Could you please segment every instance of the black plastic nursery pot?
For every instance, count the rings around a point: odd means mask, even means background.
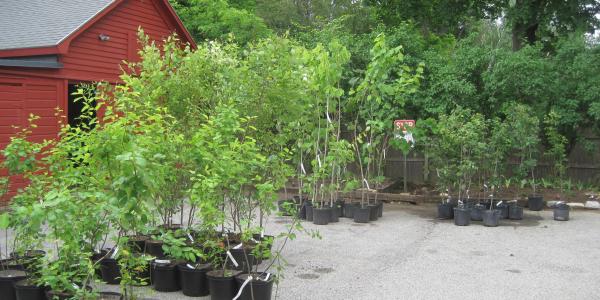
[[[341,217],[343,217],[343,211],[345,203],[344,200],[336,200],[334,204],[335,206],[338,218]]]
[[[151,274],[152,278],[152,282],[154,290],[161,292],[172,292],[180,290],[178,279],[177,264],[173,263],[169,261],[154,261],[152,264],[152,269]]]
[[[313,220],[313,215],[314,209],[311,202],[306,202],[305,208],[306,212],[306,221],[312,222]]]
[[[0,270],[25,270],[25,268],[22,263],[17,262],[14,258],[10,258],[8,259],[4,259],[0,260]]]
[[[384,202],[380,201],[377,203],[378,207],[378,218],[383,216],[383,203]]]
[[[531,211],[541,211],[544,207],[544,203],[543,196],[541,195],[530,195],[528,198],[528,209]]]
[[[335,222],[339,222],[339,216],[341,213],[341,207],[337,204],[339,203],[334,203],[332,208],[331,206],[331,209],[330,222],[334,223]]]
[[[523,207],[521,207],[516,204],[511,204],[513,205],[509,205],[509,211],[508,218],[512,220],[519,220],[523,219]]]
[[[562,203],[557,205],[556,205],[553,210],[554,220],[559,221],[567,221],[569,220],[570,208],[567,204]]]
[[[455,207],[454,210],[454,221],[455,225],[460,226],[467,226],[470,224],[471,216],[471,209],[466,207]]]
[[[258,263],[256,258],[252,253],[254,247],[250,246],[248,247],[244,246],[236,249],[230,249],[230,252],[238,264],[236,267],[229,259],[228,262],[228,267],[232,269],[247,272],[254,266]]]
[[[152,240],[150,239],[145,241],[145,244],[146,254],[153,256],[157,258],[161,259],[165,257],[165,254],[162,248],[163,244],[163,241],[157,240]]]
[[[343,216],[347,218],[354,218],[354,210],[357,205],[355,204],[357,203],[345,203],[344,205],[343,212]]]
[[[16,296],[14,283],[22,280],[26,278],[26,273],[21,270],[4,270],[0,272],[0,299],[5,300],[15,300]]]
[[[100,261],[100,268],[102,277],[102,281],[108,284],[119,284],[121,275],[120,270],[118,263],[116,259],[107,257]]]
[[[178,265],[180,281],[182,292],[185,296],[196,297],[207,296],[209,293],[208,279],[207,278],[206,273],[211,270],[210,264],[193,265],[187,264],[182,264]]]
[[[500,210],[494,209],[490,210],[488,209],[482,212],[482,218],[484,226],[491,227],[495,227],[499,225],[499,221],[502,213]]]
[[[237,293],[237,286],[235,277],[241,273],[237,271],[225,271],[225,273],[221,270],[214,270],[206,273],[208,281],[211,300],[230,300],[234,298]]]
[[[45,291],[44,287],[40,287],[29,281],[26,279],[14,283],[15,292],[16,300],[46,300]]]
[[[378,205],[374,204],[373,205],[369,205],[366,207],[368,207],[370,211],[369,212],[369,220],[372,221],[376,221],[378,218]]]
[[[135,235],[133,236],[129,236],[128,239],[128,245],[133,253],[144,253],[145,249],[146,241],[150,239],[150,237],[143,235]]]
[[[253,279],[248,282],[244,287],[242,291],[238,300],[269,300],[271,299],[273,284],[273,276],[269,276],[269,278],[265,280],[266,275],[259,276],[259,274],[252,274]],[[248,278],[249,274],[240,274],[235,277],[236,279],[238,288],[241,288],[243,284]]]
[[[310,201],[304,200],[302,203],[298,204],[298,218],[303,219],[301,220],[306,220],[306,207],[312,204],[308,202]]]
[[[329,224],[331,217],[332,213],[332,209],[330,208],[313,208],[313,224],[318,225],[325,225]]]
[[[370,213],[371,209],[367,206],[363,207],[359,204],[355,206],[353,215],[354,217],[354,222],[357,223],[368,223],[370,220]]]
[[[454,206],[450,203],[442,203],[438,204],[438,218],[441,219],[452,219],[454,216],[454,209],[453,211]]]
[[[496,205],[496,209],[501,211],[501,213],[500,217],[503,219],[508,219],[509,215],[509,205],[505,203],[501,203],[501,204]]]
[[[485,206],[480,204],[475,204],[471,209],[471,220],[474,221],[482,221],[483,216],[482,218],[483,211],[485,211]]]

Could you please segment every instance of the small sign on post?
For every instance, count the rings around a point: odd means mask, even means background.
[[[414,121],[416,120],[395,120],[394,123],[395,126],[399,129],[405,134],[406,134],[408,130],[407,128],[410,128],[415,127],[416,122]]]
[[[403,139],[413,147],[415,142],[411,132],[407,132],[409,128],[414,128],[416,123],[415,120],[404,119],[404,120],[394,120],[394,126],[398,129],[402,131],[402,136],[398,135],[396,136]],[[408,149],[405,151],[403,151],[404,156],[403,173],[403,184],[404,192],[406,193],[408,192],[407,183],[407,153],[409,151]]]

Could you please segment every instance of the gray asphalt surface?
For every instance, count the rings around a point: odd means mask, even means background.
[[[295,240],[289,243],[284,251],[289,264],[277,292],[277,299],[308,299],[312,300],[341,299],[371,300],[390,299],[600,299],[600,212],[581,210],[571,211],[571,220],[567,222],[552,221],[552,211],[532,212],[526,210],[523,221],[503,220],[500,227],[487,228],[477,221],[466,227],[455,226],[451,221],[435,220],[436,210],[434,205],[385,204],[383,219],[367,224],[356,224],[342,217],[339,223],[322,226],[304,223],[306,228],[319,230],[324,239],[320,240],[301,235]],[[165,300],[194,299],[210,299],[185,297],[180,293],[157,293],[143,287],[140,292],[150,298]],[[281,231],[290,220],[284,217],[271,217],[268,221],[268,232]],[[106,290],[118,290],[118,286],[109,286]]]

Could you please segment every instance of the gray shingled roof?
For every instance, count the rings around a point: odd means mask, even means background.
[[[58,45],[63,40],[116,0],[0,0],[0,50],[12,49],[45,47]]]

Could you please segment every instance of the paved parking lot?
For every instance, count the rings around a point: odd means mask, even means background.
[[[315,300],[350,299],[600,299],[600,212],[581,210],[571,211],[572,220],[567,222],[552,221],[552,211],[532,212],[526,211],[523,221],[503,221],[500,227],[488,228],[476,222],[466,227],[455,226],[450,220],[435,220],[436,210],[435,205],[386,204],[383,218],[368,224],[357,224],[342,218],[339,223],[321,226],[304,223],[307,229],[318,229],[323,239],[315,239],[301,235],[286,246],[285,253],[289,264],[277,292],[277,299],[306,299]],[[190,299],[179,293],[157,293],[145,288],[139,291],[150,298],[167,300]],[[267,230],[274,233],[290,221],[284,217],[270,217]],[[118,290],[116,285],[105,289]]]

